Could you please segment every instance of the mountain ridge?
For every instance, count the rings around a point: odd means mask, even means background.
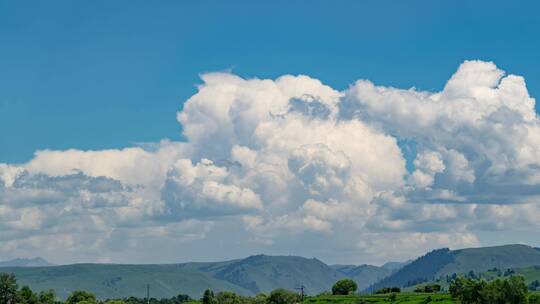
[[[495,267],[500,269],[540,265],[540,249],[525,245],[507,245],[501,246],[459,249],[454,251],[447,248],[434,250],[412,261],[387,263],[381,266],[365,265],[329,265],[315,258],[307,258],[295,256],[282,256],[256,255],[245,258],[219,262],[194,262],[170,264],[102,264],[84,263],[68,265],[31,267],[0,267],[0,272],[10,272],[16,275],[21,286],[27,285],[36,290],[55,289],[59,297],[65,299],[72,290],[82,289],[94,292],[100,299],[130,297],[128,296],[145,297],[147,284],[151,285],[151,296],[158,298],[167,298],[183,293],[198,299],[207,287],[215,292],[228,290],[244,295],[252,295],[262,292],[266,293],[277,288],[293,289],[304,285],[308,294],[316,294],[329,290],[334,282],[343,278],[351,278],[357,282],[361,291],[373,291],[382,287],[405,286],[433,279],[454,273],[466,273],[470,270],[483,271]]]
[[[433,280],[439,277],[455,274],[462,274],[470,271],[481,272],[494,268],[506,269],[540,265],[540,249],[531,246],[520,244],[511,244],[507,245],[484,247],[468,248],[453,250],[446,248],[434,250],[418,258],[397,271],[393,274],[370,286],[366,291],[371,291],[386,287],[405,287],[420,282]]]
[[[34,258],[17,258],[10,260],[4,261],[0,261],[0,267],[34,267],[51,266],[55,266],[55,265],[40,257],[36,257]]]

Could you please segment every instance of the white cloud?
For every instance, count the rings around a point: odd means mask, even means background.
[[[154,238],[194,243],[228,233],[218,229],[231,229],[231,233],[278,249],[280,242],[292,242],[306,236],[323,238],[329,245],[344,248],[345,261],[356,255],[367,261],[381,259],[380,250],[394,246],[404,248],[384,258],[406,258],[440,246],[458,247],[480,244],[476,233],[488,229],[511,229],[519,222],[538,229],[540,186],[540,123],[522,77],[506,74],[490,62],[468,61],[462,64],[439,93],[379,86],[362,79],[343,91],[338,91],[308,76],[283,76],[275,80],[246,79],[227,73],[204,74],[197,93],[187,100],[177,116],[188,141],[182,143],[164,142],[117,150],[87,151],[37,151],[34,158],[25,164],[0,164],[0,226],[2,230],[0,254],[20,254],[39,250],[52,255],[54,244],[63,243],[74,260],[89,259],[91,252],[103,252],[106,260],[126,248],[145,249],[141,244]],[[398,143],[401,139],[414,143],[417,151],[412,172],[406,172],[406,161]],[[219,252],[209,251],[208,258],[218,259]],[[320,246],[317,241],[305,246]]]

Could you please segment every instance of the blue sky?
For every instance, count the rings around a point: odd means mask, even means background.
[[[37,149],[96,149],[126,147],[136,142],[151,142],[166,138],[181,140],[181,130],[174,116],[184,101],[196,91],[195,84],[200,83],[199,75],[204,72],[230,70],[244,77],[274,78],[284,74],[307,74],[335,88],[344,89],[356,79],[365,78],[377,83],[404,88],[415,87],[428,90],[440,90],[451,73],[465,59],[478,59],[496,62],[505,71],[524,76],[531,96],[540,95],[540,43],[537,38],[540,31],[539,6],[535,1],[512,2],[508,1],[338,1],[271,1],[162,1],[158,4],[145,1],[42,2],[36,1],[0,1],[0,128],[5,131],[0,133],[0,162],[26,162]]]
[[[458,248],[523,242],[537,247],[540,222],[540,122],[534,97],[540,96],[540,5],[537,1],[214,1],[0,1],[0,232],[0,259],[40,255],[56,263],[85,262],[167,262],[232,259],[253,254],[296,254],[338,263],[381,263],[391,260],[405,260],[439,247]]]

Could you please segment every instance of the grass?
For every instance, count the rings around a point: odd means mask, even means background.
[[[395,301],[391,301],[390,294],[376,295],[363,295],[359,296],[355,295],[345,296],[326,296],[310,297],[305,300],[304,303],[310,303],[319,304],[328,303],[351,304],[367,303],[374,304],[381,303],[410,304],[425,304],[423,303],[450,304],[455,303],[451,298],[449,294],[441,293],[437,294],[437,293],[428,294],[424,293],[397,293]]]
[[[395,301],[391,301],[390,294],[356,295],[339,296],[329,295],[308,297],[304,300],[303,304],[457,304],[458,302],[454,301],[448,293],[422,293],[405,292],[401,293],[397,293]],[[185,304],[199,304],[202,302],[196,301],[190,301]],[[530,292],[529,295],[534,294],[540,295],[540,291],[538,292]]]

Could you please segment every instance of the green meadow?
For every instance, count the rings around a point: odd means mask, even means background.
[[[448,304],[457,302],[453,301],[450,295],[445,293],[435,294],[413,293],[396,293],[394,299],[391,294],[379,295],[359,295],[361,296],[354,295],[340,296],[330,295],[326,296],[310,297],[304,300],[304,303],[337,303],[344,304],[377,303],[384,303],[417,304],[431,303]]]

